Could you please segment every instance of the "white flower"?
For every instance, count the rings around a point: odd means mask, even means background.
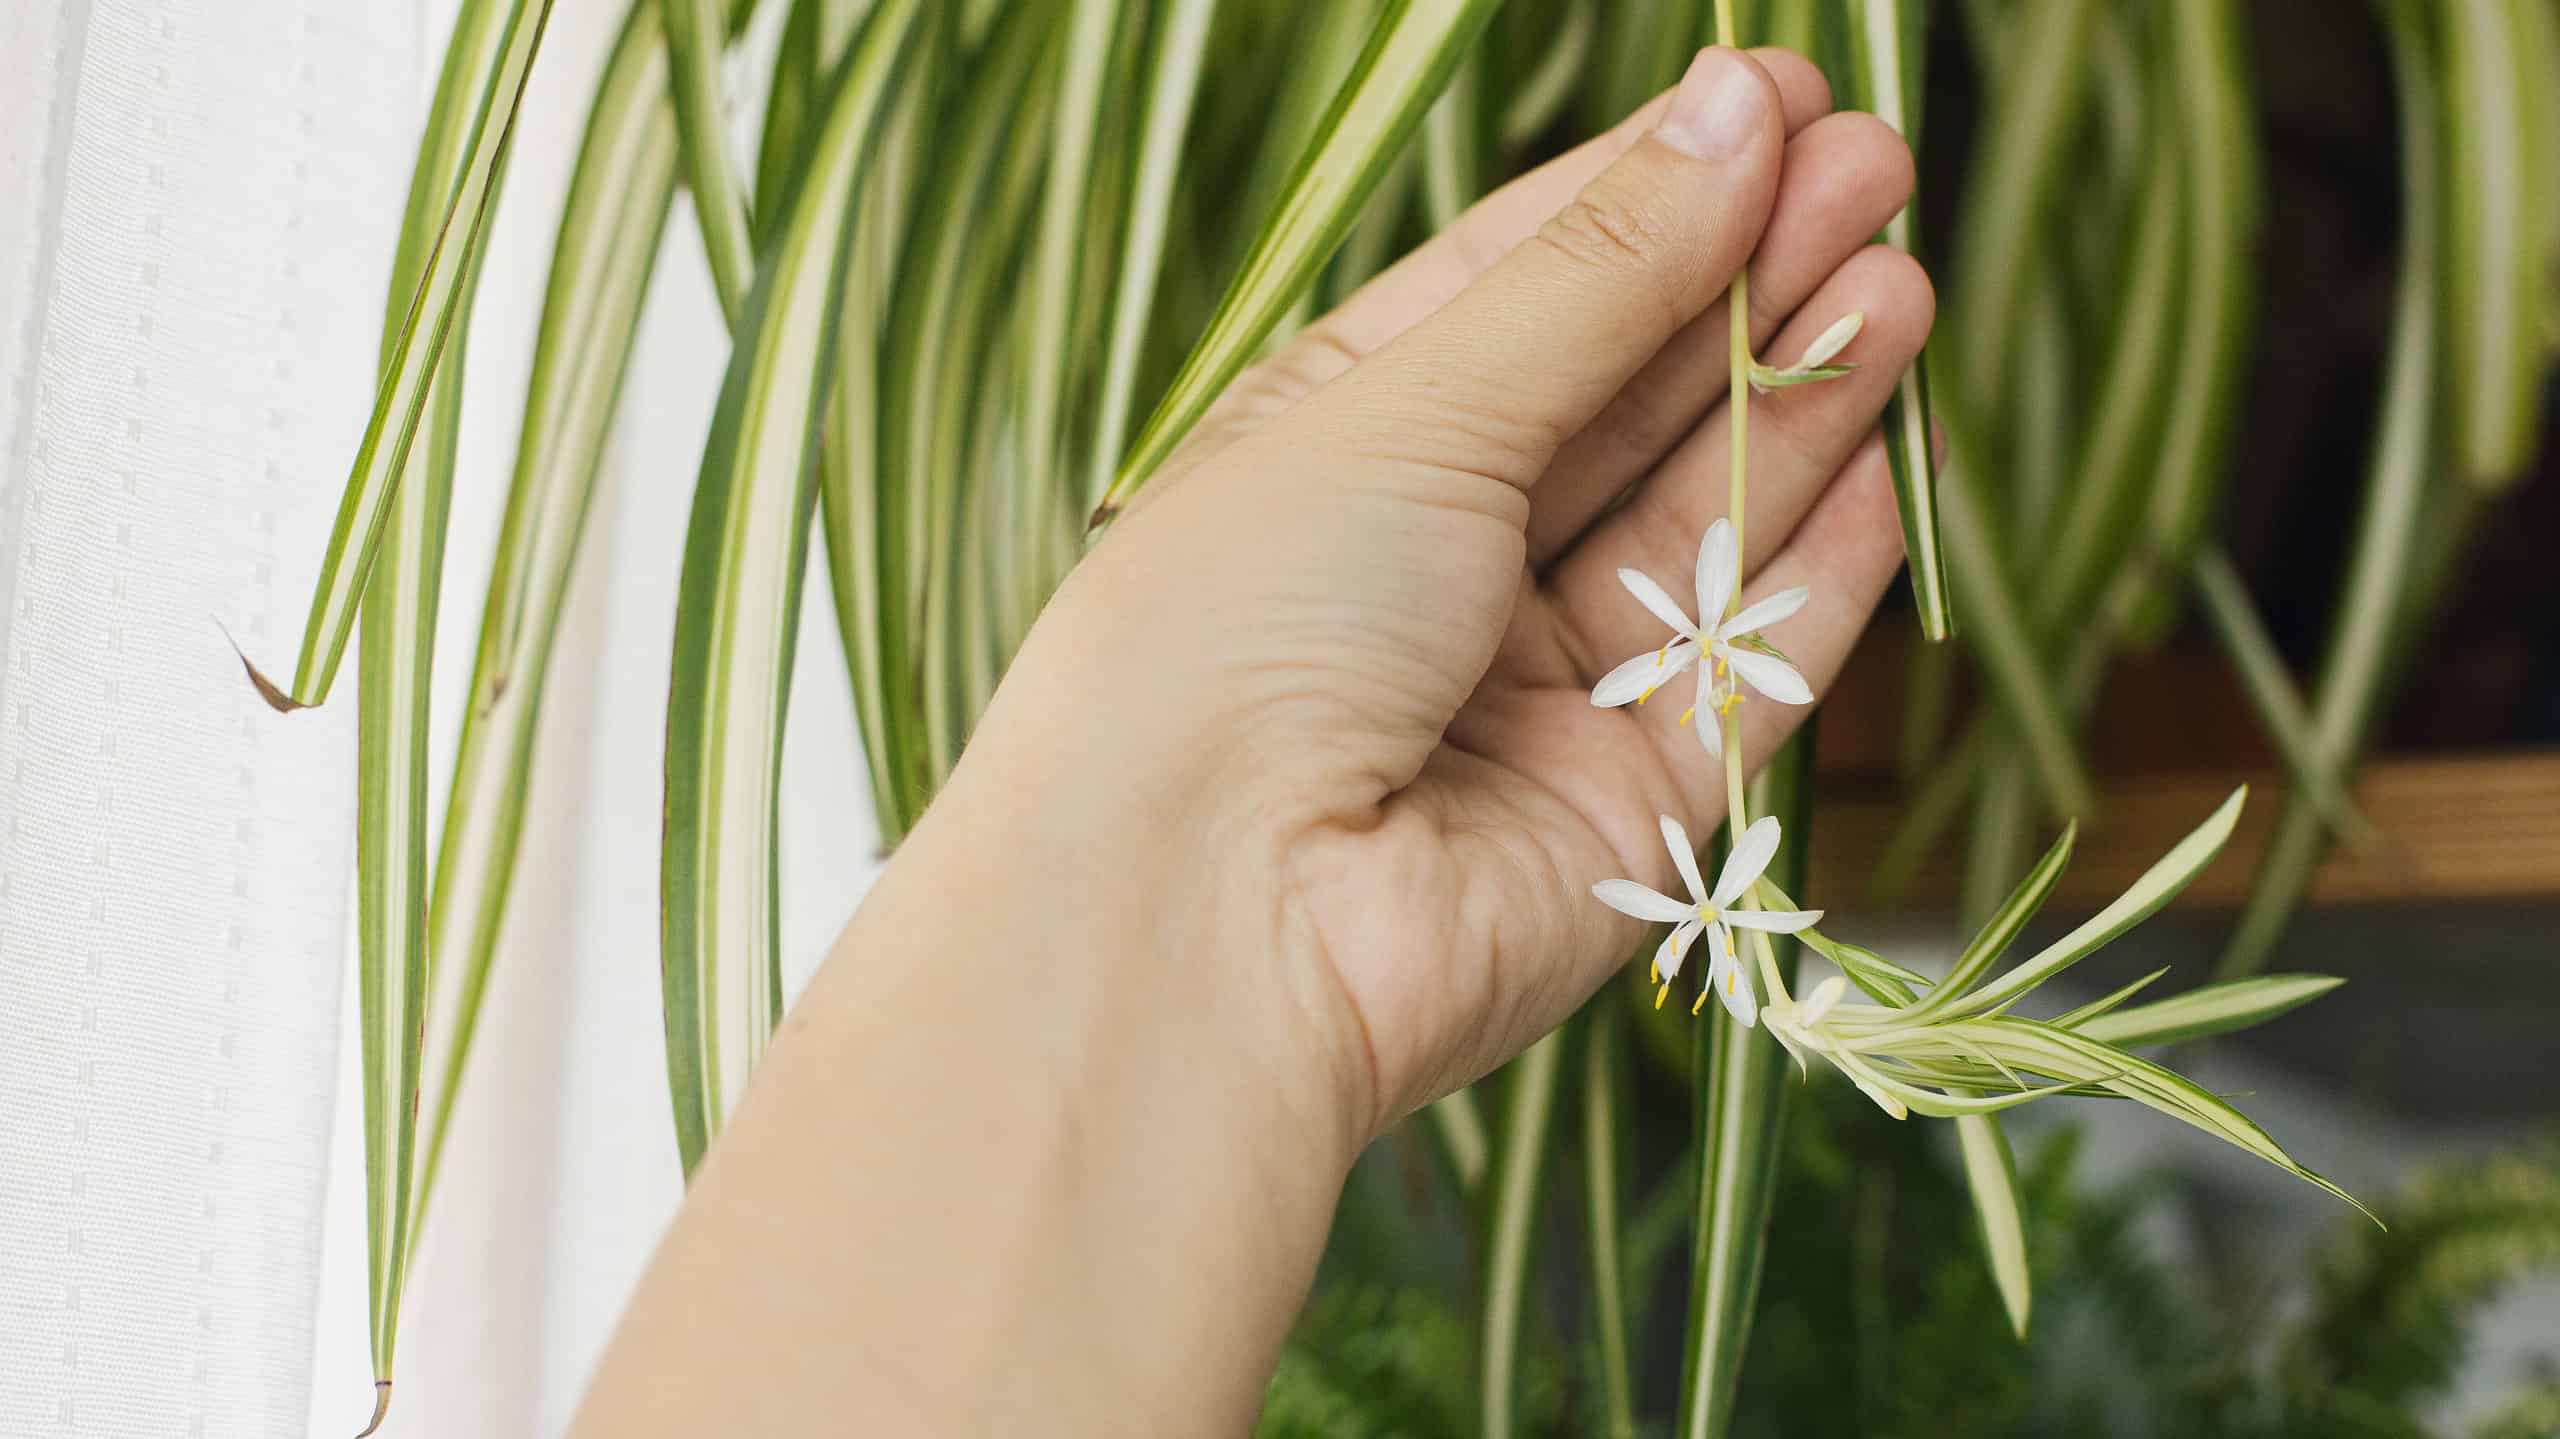
[[[1765,911],[1733,908],[1760,878],[1780,846],[1780,824],[1774,817],[1764,816],[1750,825],[1729,855],[1711,892],[1703,883],[1689,838],[1678,821],[1667,815],[1659,817],[1663,837],[1690,898],[1685,903],[1630,880],[1612,879],[1593,886],[1594,897],[1620,912],[1641,920],[1675,925],[1656,952],[1652,967],[1659,1007],[1692,942],[1704,931],[1712,954],[1707,987],[1716,993],[1738,1024],[1753,1025],[1759,1007],[1748,974],[1737,958],[1733,931],[1739,929],[1793,934],[1818,922],[1822,912]],[[1703,992],[1692,1012],[1704,1004]]]
[[[1609,672],[1594,686],[1590,702],[1603,708],[1644,702],[1659,686],[1706,655],[1709,664],[1700,671],[1696,703],[1680,717],[1685,727],[1701,707],[1722,715],[1742,699],[1738,678],[1772,700],[1793,705],[1810,704],[1814,696],[1798,670],[1759,641],[1756,632],[1791,616],[1806,604],[1810,591],[1800,586],[1777,592],[1708,628],[1694,622],[1656,582],[1636,569],[1622,568],[1617,573],[1621,582],[1645,607],[1677,633],[1661,650],[1629,660]],[[1696,569],[1696,592],[1701,615],[1724,617],[1733,605],[1739,582],[1739,552],[1730,521],[1717,519],[1702,537]],[[1712,721],[1696,726],[1707,752],[1722,757],[1720,726]]]

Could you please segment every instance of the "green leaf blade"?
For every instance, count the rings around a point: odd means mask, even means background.
[[[1395,0],[1383,17],[1213,318],[1123,462],[1095,517],[1102,521],[1161,465],[1316,275],[1497,6],[1494,0]]]
[[[414,281],[399,286],[409,297],[398,333],[386,346],[381,383],[321,563],[287,704],[297,709],[325,701],[356,625],[372,568],[427,404],[428,393],[465,300],[465,280],[491,215],[521,96],[551,11],[551,0],[513,0],[498,24],[495,0],[478,0],[461,14],[420,162],[432,168],[439,144],[458,127],[465,93],[477,103],[457,173],[445,186],[427,194],[448,194],[429,241],[414,244],[418,231],[407,232],[402,253],[423,253]],[[435,212],[413,185],[410,217]],[[471,39],[492,33],[496,42],[477,48]],[[464,57],[485,53],[484,65],[465,62]]]
[[[802,185],[751,290],[697,485],[680,582],[668,712],[662,895],[662,962],[670,1087],[681,1157],[690,1175],[740,1091],[780,1013],[777,844],[779,764],[814,491],[814,465],[858,184],[879,140],[880,121],[921,23],[923,0],[883,0],[834,78]]]

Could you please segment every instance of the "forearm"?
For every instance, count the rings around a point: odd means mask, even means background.
[[[1236,1432],[1246,1426],[1313,1269],[1355,1139],[1327,1076],[1307,1074],[1264,988],[1236,978],[1270,968],[1231,934],[1221,953],[1200,949],[1198,902],[1146,859],[1184,846],[1119,844],[1092,829],[1043,837],[957,783],[889,869],[789,1019],[728,1129],[707,1160],[593,1383],[578,1433],[808,1432],[856,1418],[891,1432]]]

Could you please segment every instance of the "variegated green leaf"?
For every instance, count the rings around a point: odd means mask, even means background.
[[[2003,1007],[2117,937],[2164,906],[2217,856],[2236,824],[2247,795],[2246,786],[2236,789],[2210,818],[2184,838],[2119,897],[2075,929],[1992,982],[1938,1009],[1939,1013],[1978,1013]],[[1954,985],[1942,987],[1942,993],[1953,993]]]
[[[2099,998],[2056,1017],[2049,1022],[2058,1028],[2080,1030],[2089,1022],[2110,1014],[2169,973],[2168,967],[2161,967],[2138,978]]]
[[[1976,417],[1996,413],[2010,382],[2014,327],[2025,312],[2016,291],[2035,270],[2029,261],[2055,180],[2064,170],[2072,128],[2089,96],[2087,57],[2096,0],[2041,0],[2021,11],[2010,42],[2015,52],[2000,69],[2011,82],[1997,94],[1972,172],[1975,187],[1961,213],[1958,249],[1963,265],[1945,354],[1964,413]]]
[[[1560,1029],[1545,1036],[1510,1064],[1503,1084],[1504,1118],[1494,1160],[1481,1311],[1481,1433],[1489,1439],[1505,1439],[1515,1431],[1522,1319],[1530,1302],[1531,1256],[1566,1033]]]
[[[365,1142],[369,1336],[377,1403],[366,1433],[380,1426],[390,1400],[401,1302],[413,1236],[417,1114],[427,1001],[429,707],[441,572],[461,403],[459,355],[486,233],[482,221],[503,173],[503,130],[512,117],[513,97],[503,101],[506,119],[491,120],[511,56],[529,66],[546,14],[479,2],[458,11],[415,168],[391,281],[381,360],[385,395],[394,391],[406,366],[418,365],[419,409],[386,473],[380,561],[350,576],[364,636],[359,678],[357,851],[359,1012]],[[419,310],[430,304],[441,274],[451,288],[431,353],[415,349]],[[455,216],[484,156],[491,167],[460,226]],[[456,357],[451,370],[437,368],[447,349]]]
[[[1906,370],[1885,410],[1882,427],[1899,510],[1916,610],[1924,637],[1941,642],[1954,633],[1956,621],[1940,532],[1934,436],[1927,366],[1916,362]],[[1845,9],[1846,65],[1822,54],[1826,70],[1848,75],[1847,103],[1876,115],[1918,148],[1927,7],[1922,0],[1833,0]],[[1915,251],[1915,200],[1886,225],[1884,241],[1909,254]]]
[[[2369,847],[2377,839],[2372,826],[2355,807],[2345,775],[2325,750],[2308,710],[2229,557],[2217,546],[2207,545],[2196,556],[2193,574],[2202,609],[2259,715],[2262,729],[2274,742],[2300,792],[2339,833]]]
[[[492,570],[428,911],[431,979],[427,1013],[428,1042],[441,1055],[419,1090],[419,1114],[426,1131],[413,1207],[412,1228],[423,1226],[503,920],[532,772],[535,734],[564,597],[676,182],[676,142],[655,0],[637,0],[600,78],[556,240],[512,479]]]
[[[754,266],[753,227],[744,190],[729,160],[720,65],[727,38],[750,18],[756,0],[659,0],[670,66],[670,79],[682,158],[717,296],[733,331],[737,325]]]
[[[2056,1027],[2069,1028],[2087,1038],[2122,1047],[2165,1045],[2241,1029],[2262,1023],[2325,994],[2342,984],[2342,978],[2314,975],[2272,975],[2209,985],[2166,1000],[2076,1020],[2070,1015],[2054,1021]]]
[[[1125,460],[1095,515],[1104,519],[1159,467],[1312,281],[1443,86],[1454,67],[1496,9],[1495,0],[1393,0],[1221,304]]]
[[[2013,942],[2039,911],[2068,866],[2076,841],[2076,825],[2068,825],[2043,857],[1983,923],[1919,1013],[1941,1013],[1967,997],[1967,992],[2007,951]]]
[[[1750,1331],[1780,1157],[1790,1079],[1786,1054],[1756,1028],[1747,1030],[1720,1016],[1695,1021],[1697,1058],[1695,1083],[1697,1150],[1700,1156],[1688,1315],[1676,1433],[1695,1439],[1721,1434],[1730,1421]],[[1810,721],[1772,757],[1748,791],[1752,813],[1777,816],[1786,840],[1771,865],[1766,883],[1772,892],[1803,889],[1811,849],[1814,727]],[[1785,937],[1771,936],[1780,975],[1794,984],[1800,952]]]
[[[1594,1327],[1598,1330],[1607,1439],[1634,1439],[1636,1427],[1620,1239],[1620,1067],[1621,1011],[1617,995],[1606,987],[1587,1005],[1584,1029],[1584,1154],[1586,1169],[1585,1204]]]
[[[2087,816],[2095,809],[2095,791],[2073,738],[2067,707],[2042,664],[2027,616],[1993,536],[1992,522],[1959,455],[1959,462],[1939,471],[1937,491],[1944,538],[1952,561],[1966,577],[1957,602],[1973,647],[2005,716],[2018,733],[2040,790],[2057,818],[2069,820]]]
[[[1041,175],[1037,148],[1008,143],[1019,117],[1052,100],[1054,66],[1043,66],[1053,27],[1035,17],[1008,24],[954,103],[916,208],[900,269],[881,360],[881,586],[890,603],[882,618],[883,662],[894,683],[912,684],[919,706],[891,741],[900,779],[921,805],[954,765],[969,721],[962,646],[995,638],[965,628],[960,589],[961,520],[978,479],[968,461],[1003,293],[1000,277],[1016,256],[1012,246],[988,238],[1022,233]],[[1019,482],[1034,461],[1025,453],[1010,470]],[[1004,498],[1021,500],[1020,486]]]
[[[2182,294],[2178,362],[2172,366],[2147,530],[2156,562],[2173,575],[2183,568],[2218,499],[2229,430],[2243,386],[2254,315],[2254,248],[2260,168],[2254,112],[2242,71],[2239,0],[2172,0],[2166,8],[2167,40],[2174,48],[2177,105],[2175,133],[2185,153],[2188,270]],[[2164,591],[2154,589],[2152,610],[2165,616]],[[2164,619],[2145,626],[2156,632]]]
[[[2524,11],[2549,0],[2448,0],[2437,8],[2446,105],[2448,288],[2443,364],[2462,380],[2451,392],[2450,439],[2463,474],[2487,488],[2502,489],[2523,473],[2534,452],[2545,363],[2539,324],[2551,285],[2539,207],[2550,202],[2555,183],[2538,132],[2535,93],[2556,83],[2540,66],[2548,57]]]
[[[2311,710],[2322,752],[2341,766],[2362,748],[2391,666],[2395,632],[2408,619],[2429,478],[2434,468],[2439,377],[2437,348],[2442,302],[2437,270],[2443,257],[2442,106],[2436,88],[2424,14],[2412,0],[2382,0],[2400,98],[2403,237],[2391,343],[2363,501],[2331,639],[2314,692]],[[2220,978],[2248,975],[2264,965],[2300,901],[2324,848],[2326,824],[2315,805],[2295,800],[2280,817],[2238,926],[2216,969]]]
[[[1963,1021],[1945,1028],[1950,1039],[1979,1046],[2018,1069],[2101,1086],[2178,1119],[2284,1169],[2371,1215],[2349,1193],[2295,1161],[2267,1134],[2228,1103],[2177,1074],[2094,1039],[2030,1020],[2001,1017]]]
[[[698,479],[680,583],[667,725],[665,826],[662,859],[662,961],[669,1079],[681,1159],[690,1174],[734,1101],[780,1012],[776,840],[780,749],[797,624],[818,440],[856,195],[903,61],[922,24],[923,0],[882,0],[832,82],[807,167],[751,290]]]
[[[421,153],[421,170],[443,181],[413,185],[399,256],[395,259],[397,332],[387,347],[378,392],[324,554],[291,686],[283,690],[250,671],[263,697],[280,710],[324,702],[355,626],[374,560],[427,405],[428,392],[464,304],[466,279],[492,209],[520,99],[550,13],[551,0],[471,0],[459,15]]]

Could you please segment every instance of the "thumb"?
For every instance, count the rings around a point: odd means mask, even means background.
[[[1696,56],[1653,130],[1588,184],[1579,195],[1444,307],[1359,365],[1318,398],[1326,408],[1346,406],[1351,434],[1391,425],[1394,452],[1472,474],[1494,475],[1523,490],[1536,481],[1563,442],[1592,420],[1648,359],[1725,291],[1756,245],[1775,198],[1785,137],[1781,97],[1760,63],[1733,49],[1712,48]]]

